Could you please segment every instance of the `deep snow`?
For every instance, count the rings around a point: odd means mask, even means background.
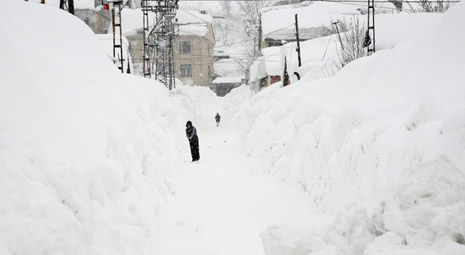
[[[250,89],[244,86],[234,90],[223,99],[215,96],[209,89],[182,86],[171,92],[156,82],[119,73],[90,29],[81,21],[65,12],[48,6],[11,0],[5,2],[0,10],[0,187],[0,254],[262,254],[271,255],[346,254],[465,254],[465,110],[463,30],[465,3],[458,4],[444,16],[440,25],[424,38],[398,44],[391,50],[386,50],[347,65],[333,78],[315,81],[304,80],[285,88],[272,86],[252,97]],[[189,118],[199,130],[201,159],[200,163],[191,164],[183,126]],[[223,116],[221,127],[214,127],[214,117],[217,111]]]
[[[183,122],[190,114],[188,107],[184,108],[179,104],[174,109],[168,92],[163,86],[155,82],[119,73],[90,29],[79,19],[54,7],[12,0],[2,3],[0,10],[0,54],[2,58],[0,68],[0,254],[151,254],[157,244],[156,231],[158,210],[165,197],[170,195],[168,174],[173,166],[170,162],[175,159],[180,144],[184,145]]]
[[[265,242],[273,252],[268,254],[308,254],[302,253],[283,252],[289,240],[308,241],[329,254],[464,254],[465,218],[465,79],[463,75],[465,52],[463,45],[465,34],[459,27],[465,25],[465,3],[459,3],[446,13],[438,25],[433,25],[427,34],[399,43],[391,50],[380,51],[370,57],[357,60],[346,66],[333,78],[312,81],[305,78],[285,88],[276,84],[257,94],[236,113],[236,125],[241,128],[251,158],[263,158],[270,174],[300,186],[306,191],[320,213],[334,217],[325,234],[312,233],[300,234],[296,229],[296,237],[289,236],[290,229],[273,229],[265,233]]]

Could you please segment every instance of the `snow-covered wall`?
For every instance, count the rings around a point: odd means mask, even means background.
[[[393,49],[379,52],[368,58],[360,59],[346,66],[333,78],[309,82],[304,80],[284,88],[275,85],[260,92],[237,113],[237,126],[244,127],[243,134],[251,157],[260,157],[267,161],[269,173],[300,186],[307,192],[322,214],[332,218],[324,231],[317,233],[310,230],[295,243],[286,234],[280,239],[279,229],[273,228],[263,234],[267,254],[307,254],[308,249],[326,254],[465,254],[465,106],[465,47],[465,32],[461,28],[465,22],[465,3],[460,3],[445,14],[438,29],[431,29],[429,34],[413,42],[400,43]],[[298,253],[296,247],[306,243],[309,247]]]
[[[76,17],[54,7],[21,1],[10,0],[3,3],[0,11],[0,254],[153,254],[157,244],[157,215],[159,208],[172,191],[168,172],[174,169],[173,158],[179,155],[179,146],[185,146],[184,123],[190,114],[189,105],[182,105],[179,99],[173,100],[162,85],[153,81],[121,74],[106,55],[104,50],[90,29]]]

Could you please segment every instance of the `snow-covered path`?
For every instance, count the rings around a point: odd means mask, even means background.
[[[183,163],[182,168],[173,179],[176,193],[168,205],[161,211],[160,248],[158,254],[165,255],[209,254],[228,255],[257,255],[264,254],[260,233],[270,225],[302,226],[309,222],[312,206],[305,194],[296,188],[280,182],[275,178],[262,172],[260,161],[246,156],[238,137],[234,132],[223,127],[199,128],[201,148],[201,159],[199,163]]]

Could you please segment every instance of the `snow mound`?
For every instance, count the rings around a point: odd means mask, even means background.
[[[172,161],[178,151],[179,139],[185,144],[182,124],[175,118],[187,118],[188,111],[178,107],[170,107],[172,101],[167,90],[160,84],[149,80],[121,74],[107,56],[92,31],[79,19],[57,8],[20,1],[6,1],[0,10],[0,54],[2,58],[0,66],[0,201],[0,254],[151,254],[157,245],[157,213],[165,198],[169,197],[172,191],[168,172],[174,167]]]
[[[332,216],[334,222],[326,225],[326,230],[316,234],[316,238],[321,239],[329,250],[317,245],[322,254],[463,254],[465,250],[464,240],[465,232],[465,120],[465,78],[462,74],[465,69],[464,30],[459,28],[465,23],[465,3],[459,3],[443,16],[440,27],[432,30],[423,40],[400,43],[393,49],[379,52],[370,57],[357,60],[346,66],[333,78],[310,82],[303,80],[285,88],[274,85],[257,94],[236,113],[237,124],[244,127],[243,133],[250,156],[263,158],[268,164],[268,172],[278,177],[300,185],[307,192],[321,213]],[[264,233],[264,242],[270,251],[281,249],[289,240],[274,241],[266,240],[278,234]],[[305,241],[308,235],[301,235],[301,239]]]

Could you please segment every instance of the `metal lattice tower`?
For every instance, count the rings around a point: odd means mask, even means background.
[[[59,3],[60,9],[66,10],[70,13],[74,15],[74,0],[60,0],[60,5]],[[42,2],[45,3],[45,1]]]
[[[367,0],[368,2],[368,15],[367,13],[368,19],[368,29],[366,37],[367,36],[370,40],[370,44],[366,45],[367,49],[367,55],[370,55],[376,51],[375,44],[375,13],[374,0]],[[367,42],[367,38],[365,41]]]
[[[124,61],[125,61],[123,53],[123,38],[121,18],[121,12],[124,7],[123,0],[114,0],[108,2],[112,4],[111,9],[112,22],[113,42],[113,60],[114,62],[122,73],[124,72]]]
[[[173,53],[173,41],[175,33],[175,25],[174,21],[178,7],[178,0],[142,0],[143,24],[143,39],[144,43],[143,64],[144,77],[153,77],[164,84],[170,89],[175,88],[174,60]],[[150,27],[148,14],[152,11],[155,15],[153,27]]]

